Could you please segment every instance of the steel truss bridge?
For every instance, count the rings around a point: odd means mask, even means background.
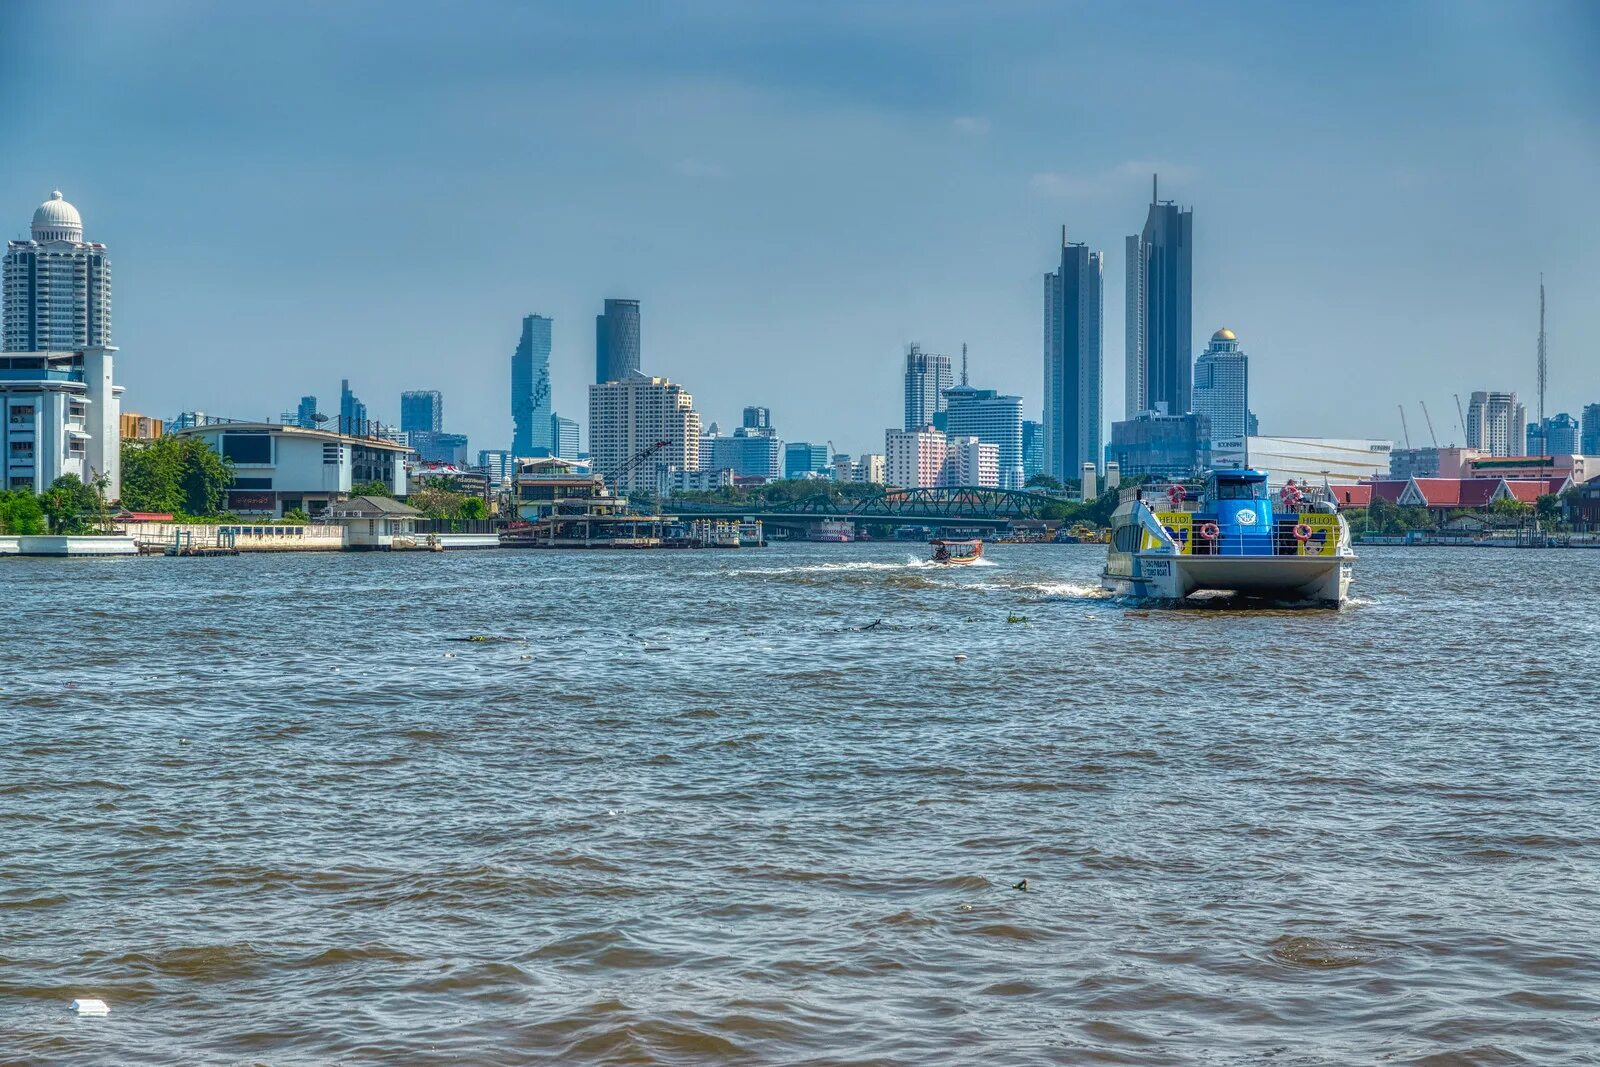
[[[1062,499],[1039,493],[983,487],[950,487],[891,490],[851,501],[834,499],[824,493],[780,504],[754,503],[741,507],[717,502],[665,504],[662,511],[685,519],[704,518],[734,519],[751,518],[774,524],[800,524],[830,519],[901,524],[1002,527],[1019,520],[1040,519],[1046,507]]]

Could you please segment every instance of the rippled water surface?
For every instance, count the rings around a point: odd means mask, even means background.
[[[0,562],[11,611],[0,640],[0,1062],[53,1064],[592,1063],[1536,1064],[1596,1062],[1600,1040],[1600,552],[1372,549],[1357,565],[1356,603],[1344,611],[1134,610],[1095,591],[1102,550],[1087,546],[992,546],[988,566],[935,570],[902,545],[814,545],[731,552],[421,554]],[[67,1007],[76,996],[105,998],[110,1016],[79,1019]]]

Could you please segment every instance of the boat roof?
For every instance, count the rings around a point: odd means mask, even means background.
[[[1251,468],[1239,468],[1237,469],[1217,469],[1212,471],[1212,475],[1220,481],[1234,481],[1247,482],[1266,481],[1269,475],[1268,471]]]

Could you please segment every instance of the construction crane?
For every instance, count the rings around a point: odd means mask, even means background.
[[[659,440],[635,454],[612,474],[612,487],[614,491],[620,491],[621,482],[624,476],[664,449],[670,446],[671,442],[667,440]]]
[[[1406,418],[1404,414],[1403,405],[1397,405],[1402,423],[1403,434],[1406,443],[1406,447],[1409,451],[1412,447],[1410,441]]]
[[[1455,403],[1458,410],[1458,422],[1463,434],[1463,444],[1471,448],[1471,443],[1469,439],[1459,394],[1454,394]]]
[[[1425,401],[1419,400],[1419,405],[1421,406],[1428,428],[1433,447],[1437,449],[1439,446],[1432,422]]]

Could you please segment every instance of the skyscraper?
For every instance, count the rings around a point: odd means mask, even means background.
[[[748,406],[743,409],[742,424],[744,428],[755,429],[771,429],[771,414],[769,408],[758,406]]]
[[[1206,351],[1199,356],[1194,365],[1193,412],[1209,417],[1212,444],[1221,440],[1244,438],[1249,435],[1248,358],[1239,348],[1239,343],[1234,332],[1224,327],[1215,332]]]
[[[913,343],[908,346],[904,376],[904,429],[911,431],[934,425],[946,409],[946,391],[954,384],[950,356],[922,352],[918,344]]]
[[[84,242],[82,221],[77,210],[56,191],[33,214],[30,240],[9,241],[3,264],[4,306],[0,319],[5,351],[73,351],[111,345],[111,286],[109,258],[104,244]]]
[[[596,383],[621,380],[640,371],[641,330],[639,301],[632,299],[608,299],[604,300],[604,312],[596,318]]]
[[[514,427],[512,451],[516,457],[546,456],[555,452],[555,441],[552,435],[552,421],[549,362],[551,353],[552,319],[531,313],[523,319],[521,337],[512,359],[511,404]]]
[[[551,420],[552,425],[553,453],[556,457],[567,459],[577,459],[581,450],[579,425],[577,421],[553,413]]]
[[[1022,426],[1022,460],[1024,485],[1043,470],[1044,454],[1044,433],[1042,421],[1024,420]]]
[[[1156,182],[1153,176],[1151,201],[1142,234],[1126,237],[1126,419],[1132,419],[1140,412],[1152,409],[1179,416],[1191,410],[1192,325],[1192,212],[1158,200]]]
[[[1600,403],[1585,405],[1582,410],[1580,446],[1583,455],[1600,455]]]
[[[1579,420],[1568,413],[1563,412],[1548,417],[1544,423],[1544,430],[1541,434],[1537,421],[1530,422],[1527,429],[1526,454],[1531,456],[1580,454],[1581,433]]]
[[[1062,481],[1079,479],[1083,464],[1102,461],[1102,363],[1103,255],[1082,244],[1068,243],[1064,226],[1058,271],[1044,275],[1044,342],[1045,430],[1044,471]]]
[[[296,424],[301,428],[316,428],[317,424],[318,404],[317,398],[313,395],[301,396],[296,415]]]
[[[410,433],[442,433],[442,394],[436,390],[403,391],[401,398],[401,430]]]
[[[1466,445],[1494,456],[1509,456],[1521,451],[1525,445],[1527,419],[1525,406],[1519,402],[1516,392],[1473,391],[1467,410]]]
[[[341,384],[339,418],[337,431],[349,435],[363,436],[367,434],[367,408],[350,390],[349,383],[346,378]]]
[[[623,491],[658,491],[669,467],[692,471],[699,468],[700,416],[694,409],[692,396],[681,386],[666,379],[635,374],[589,386],[589,426],[592,469]]]

